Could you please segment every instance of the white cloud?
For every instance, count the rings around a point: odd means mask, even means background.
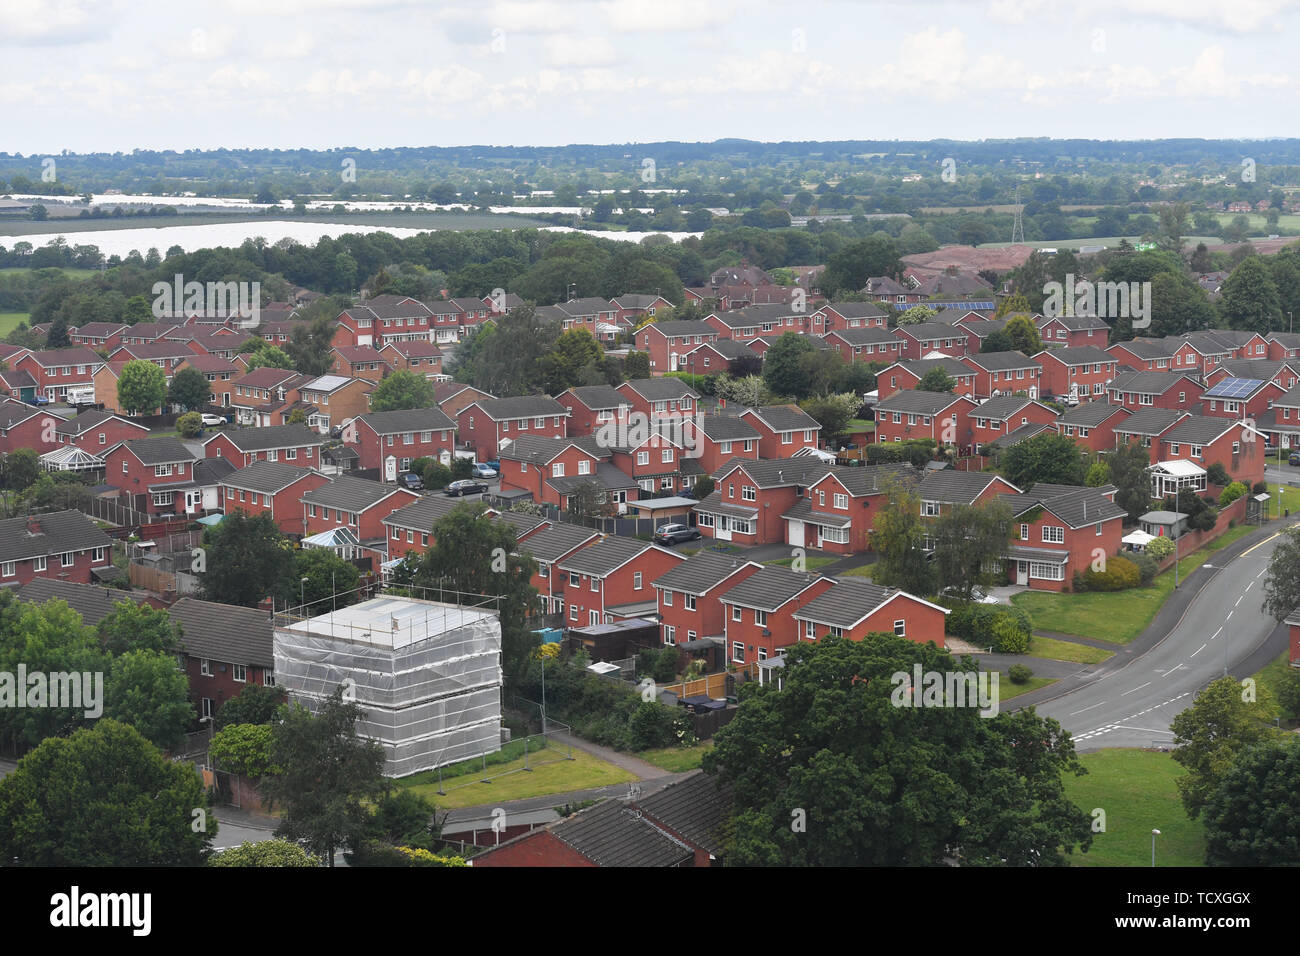
[[[112,22],[112,0],[4,0],[0,5],[0,47],[9,44],[78,42],[102,34],[106,22]]]
[[[545,42],[549,65],[556,67],[570,67],[587,68],[605,66],[615,63],[617,58],[614,46],[606,38],[595,36],[564,35],[548,37]]]

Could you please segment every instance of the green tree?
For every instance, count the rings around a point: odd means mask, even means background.
[[[130,414],[151,413],[161,407],[166,397],[167,391],[166,377],[164,371],[151,361],[136,359],[127,362],[120,371],[117,386],[118,400],[124,410]]]
[[[166,611],[156,609],[147,604],[124,600],[114,603],[114,610],[101,620],[97,628],[97,633],[106,650],[116,657],[138,650],[153,651],[173,655],[179,650],[183,634],[180,624],[174,622]]]
[[[1243,688],[1234,678],[1224,677],[1211,682],[1197,697],[1193,705],[1177,715],[1171,723],[1175,746],[1173,759],[1187,770],[1176,781],[1185,810],[1192,819],[1196,819],[1239,753],[1248,747],[1270,736],[1269,729],[1255,718],[1251,704],[1243,700]]]
[[[925,305],[914,305],[897,316],[894,324],[901,326],[919,324],[931,321],[938,313],[938,309]]]
[[[1116,486],[1115,503],[1127,511],[1130,520],[1134,521],[1143,514],[1150,510],[1151,502],[1150,479],[1148,475],[1150,460],[1147,450],[1134,441],[1118,447],[1108,456],[1107,461],[1110,471],[1110,482]]]
[[[358,602],[361,598],[360,590],[360,573],[356,566],[340,557],[331,550],[322,548],[304,548],[295,552],[296,576],[302,585],[301,594],[311,614],[324,613],[336,607],[345,607]]]
[[[1010,509],[998,501],[976,507],[957,505],[934,521],[931,528],[934,545],[934,576],[964,600],[969,600],[975,586],[991,586],[1005,581],[1004,558],[1011,534],[1012,516]]]
[[[1300,740],[1293,738],[1261,742],[1240,751],[1203,807],[1206,838],[1206,864],[1210,866],[1300,866]]]
[[[255,516],[236,510],[205,532],[205,569],[200,575],[203,594],[207,600],[253,608],[270,595],[284,598],[298,593],[293,549],[269,513],[260,513]]]
[[[863,288],[870,277],[897,275],[902,268],[897,249],[892,239],[886,237],[872,236],[850,242],[828,257],[826,267],[818,281],[823,294],[832,299],[845,292],[855,292]]]
[[[423,375],[415,371],[403,369],[395,371],[385,377],[373,390],[370,397],[370,411],[377,412],[436,407],[437,403],[433,383]]]
[[[135,729],[112,719],[101,719],[92,728],[78,730],[69,737],[51,737],[21,760],[15,770],[0,781],[0,854],[25,866],[190,866],[201,864],[217,831],[216,818],[207,811],[208,801],[201,782],[190,763],[169,761]]]
[[[1029,439],[1014,444],[1003,454],[1000,464],[1008,480],[1023,490],[1038,482],[1078,485],[1085,481],[1085,461],[1074,441],[1056,432],[1044,432]]]
[[[208,866],[219,867],[284,867],[309,868],[322,866],[321,862],[295,843],[280,838],[253,843],[245,842],[237,847],[232,847],[211,856],[208,861]]]
[[[1290,527],[1282,532],[1280,541],[1273,551],[1265,576],[1263,588],[1264,600],[1262,609],[1280,622],[1300,606],[1300,528]]]
[[[934,593],[934,568],[928,559],[924,545],[928,527],[920,514],[920,499],[914,489],[898,480],[886,485],[887,499],[876,516],[872,534],[872,547],[879,555],[872,578],[878,584],[901,589],[915,595],[926,595]]]
[[[1278,291],[1268,268],[1258,256],[1251,256],[1237,266],[1223,283],[1221,290],[1220,311],[1229,328],[1258,332],[1263,334],[1284,329]]]
[[[702,500],[714,491],[715,485],[714,479],[708,475],[702,475],[697,478],[692,487],[692,493],[698,500]]]
[[[330,697],[320,702],[318,716],[296,703],[287,709],[282,720],[273,725],[271,763],[276,772],[262,779],[261,791],[274,803],[283,808],[282,821],[276,835],[302,843],[314,855],[333,865],[335,850],[360,829],[369,813],[365,806],[386,791],[383,775],[384,753],[380,745],[357,737],[354,724],[364,715],[357,704],[343,701],[341,685]]]
[[[24,491],[33,485],[41,474],[41,468],[37,452],[33,449],[24,447],[15,449],[6,454],[3,459],[3,483],[6,488],[19,491]]]
[[[262,367],[290,370],[295,369],[292,360],[286,352],[259,339],[253,341],[261,341],[262,345],[252,350],[248,358],[247,367],[249,371]]]
[[[553,395],[579,384],[583,369],[603,361],[603,350],[590,332],[582,328],[573,328],[561,333],[550,350],[541,358],[542,376],[542,388],[545,393]]]
[[[863,642],[827,637],[816,643],[798,642],[786,651],[782,690],[753,683],[742,686],[737,716],[716,734],[714,749],[704,757],[704,769],[731,785],[732,809],[724,834],[724,858],[729,865],[856,866],[934,866],[955,855],[966,865],[1061,865],[1077,845],[1085,851],[1091,844],[1090,817],[1063,794],[1063,774],[1083,774],[1070,737],[1054,720],[1039,718],[1031,709],[982,718],[978,706],[898,706],[907,696],[896,675],[910,675],[916,665],[924,672],[969,671],[970,661],[957,662],[945,651],[888,634],[871,634]]]
[[[631,350],[624,361],[624,374],[628,380],[638,380],[650,377],[649,354]]]
[[[268,724],[276,718],[280,707],[287,702],[287,694],[283,687],[262,685],[250,683],[237,695],[222,703],[216,713],[215,722],[215,729],[219,731],[225,727],[237,724]]]
[[[151,743],[163,750],[173,750],[183,742],[186,730],[194,718],[194,709],[190,700],[187,676],[177,667],[175,655],[153,650],[133,650],[115,658],[106,685],[105,715],[133,727]]]
[[[927,371],[918,382],[916,386],[917,391],[945,393],[954,393],[956,386],[956,381],[940,366],[934,366]]]
[[[203,427],[200,413],[196,412],[188,412],[179,416],[176,422],[176,428],[179,435],[184,438],[194,438],[201,432]]]
[[[1100,487],[1110,483],[1110,471],[1109,466],[1105,460],[1098,460],[1089,467],[1085,476],[1084,483],[1087,487]]]
[[[1025,295],[1019,293],[1000,298],[994,315],[994,319],[1000,319],[1009,314],[1022,313],[1029,314],[1034,311],[1028,299]]]
[[[771,345],[764,358],[763,381],[775,394],[783,396],[805,397],[808,393],[808,383],[800,364],[801,357],[814,351],[814,347],[808,337],[790,331],[781,336]]]
[[[263,777],[273,770],[272,757],[273,731],[270,723],[228,724],[213,736],[209,748],[209,754],[215,768],[254,779]]]
[[[817,421],[821,428],[822,439],[832,447],[838,447],[839,440],[847,430],[848,422],[852,420],[862,403],[860,397],[852,392],[811,398],[800,403],[800,408]]]
[[[1019,351],[1027,356],[1033,355],[1042,350],[1043,344],[1039,333],[1032,320],[1025,316],[1019,315],[1010,319],[1003,330],[1011,341],[1013,351]]]
[[[207,404],[211,395],[211,385],[204,374],[192,366],[187,366],[174,373],[167,394],[167,400],[169,404],[177,405],[189,411],[200,409]]]

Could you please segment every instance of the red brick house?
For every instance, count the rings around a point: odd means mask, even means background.
[[[1145,408],[1157,408],[1169,410],[1185,410],[1196,406],[1205,388],[1204,384],[1187,374],[1163,372],[1121,372],[1108,386],[1109,400],[1111,404],[1121,405],[1133,411],[1139,411]]]
[[[1292,667],[1300,667],[1300,608],[1296,608],[1286,619],[1285,623],[1289,629],[1289,660]]]
[[[1284,390],[1288,390],[1300,383],[1300,361],[1287,359],[1275,360],[1266,359],[1231,359],[1202,376],[1208,388],[1227,378],[1257,379],[1274,382]]]
[[[888,329],[888,313],[876,304],[869,302],[847,302],[845,303],[825,303],[810,315],[809,332],[815,335],[824,335],[834,331],[871,328]]]
[[[1207,470],[1213,463],[1222,463],[1233,479],[1245,483],[1248,488],[1264,479],[1265,464],[1264,437],[1248,422],[1212,416],[1188,415],[1159,438],[1159,461],[1186,459]]]
[[[733,310],[713,312],[702,320],[722,337],[748,344],[761,338],[771,341],[788,332],[800,333],[808,331],[808,313],[796,311],[792,305],[778,304],[762,304]]]
[[[1018,395],[1002,395],[985,401],[971,411],[971,443],[978,452],[1010,434],[1025,425],[1034,424],[1049,426],[1056,422],[1058,414],[1054,409],[1035,400]]]
[[[1286,392],[1284,388],[1272,381],[1249,378],[1230,378],[1223,378],[1200,394],[1200,414],[1235,419],[1248,419],[1256,421],[1265,415]]]
[[[305,468],[317,468],[320,464],[319,452],[325,441],[319,433],[304,425],[293,424],[254,428],[234,429],[212,433],[202,442],[206,458],[222,457],[240,469],[259,460],[284,463]]]
[[[360,378],[377,383],[392,371],[392,367],[383,355],[371,346],[346,346],[333,348],[331,370],[336,375],[353,378]]]
[[[656,594],[662,641],[667,645],[691,642],[701,638],[724,635],[726,625],[723,605],[717,596],[764,568],[761,564],[708,550],[701,550],[651,582]]]
[[[925,374],[935,367],[940,367],[955,383],[954,393],[973,398],[977,371],[958,359],[945,357],[936,359],[923,359],[897,363],[882,370],[877,376],[877,386],[878,400],[884,400],[899,391],[915,389]]]
[[[601,485],[617,504],[627,501],[626,492],[636,488],[636,483],[611,465],[612,449],[602,447],[590,436],[558,440],[529,434],[520,438],[501,450],[499,457],[501,465],[500,478],[502,491],[520,490],[529,492],[535,502],[552,504],[562,509],[568,509],[573,488],[583,481],[593,481]]]
[[[429,379],[443,378],[443,354],[441,348],[430,342],[413,340],[389,343],[379,350],[378,355],[394,370],[409,370],[423,375]]]
[[[881,587],[858,578],[844,577],[836,580],[833,586],[806,603],[793,614],[799,641],[815,641],[830,635],[860,641],[873,633],[892,634],[920,644],[932,643],[942,649],[945,645],[945,620],[949,610],[900,590]]]
[[[57,444],[72,445],[95,454],[101,454],[118,443],[149,436],[150,431],[147,427],[107,411],[86,411],[70,419],[60,421],[55,430]]]
[[[163,340],[145,344],[122,344],[108,356],[109,363],[123,363],[134,360],[147,361],[156,365],[164,371],[169,381],[177,368],[185,361],[192,358],[195,354],[185,343],[171,340]]]
[[[704,415],[687,424],[684,433],[688,442],[687,461],[698,467],[699,473],[712,475],[733,459],[757,460],[760,456],[760,432],[745,418],[727,415]]]
[[[1266,344],[1266,355],[1268,359],[1278,360],[1300,358],[1300,333],[1286,332],[1270,332],[1267,337]]]
[[[343,311],[338,318],[338,326],[332,343],[337,347],[360,346],[383,346],[392,341],[415,340],[430,341],[435,323],[433,310],[414,298],[392,295],[383,295],[365,301],[359,305]]]
[[[1159,460],[1161,448],[1160,439],[1182,421],[1191,417],[1189,413],[1177,410],[1149,408],[1133,414],[1125,420],[1114,425],[1114,439],[1116,448],[1135,442],[1147,449],[1151,463],[1155,464]]]
[[[1035,360],[1017,351],[971,354],[962,359],[963,363],[975,371],[974,397],[981,398],[1022,392],[1035,400],[1041,393],[1042,366]]]
[[[1074,348],[1091,346],[1104,350],[1107,346],[1110,327],[1103,319],[1093,316],[1052,316],[1039,318],[1036,323],[1042,341],[1044,346],[1058,348]]]
[[[237,423],[243,425],[268,425],[273,423],[270,419],[271,414],[285,404],[295,402],[299,396],[299,387],[312,379],[291,370],[260,367],[232,379],[233,395],[229,406],[235,410]]]
[[[1300,384],[1285,394],[1274,401],[1272,410],[1257,419],[1256,426],[1267,436],[1271,446],[1287,449],[1300,449]]]
[[[174,372],[179,372],[185,368],[190,367],[203,374],[210,384],[209,402],[222,407],[230,407],[234,395],[233,380],[243,374],[241,368],[231,361],[218,355],[204,354],[192,354],[177,365]]]
[[[544,395],[478,400],[463,408],[457,416],[459,439],[465,446],[473,450],[480,460],[493,460],[507,444],[527,435],[554,438],[567,438],[568,410],[556,400]]]
[[[280,423],[287,423],[287,416],[292,414],[292,410],[298,407],[303,408],[307,426],[328,435],[334,427],[343,426],[368,412],[370,407],[370,396],[376,386],[368,380],[330,374],[301,382],[298,389],[297,402],[279,409]]]
[[[870,550],[875,516],[886,502],[889,489],[896,483],[913,483],[918,479],[911,465],[906,463],[859,467],[829,466],[823,478],[812,478],[803,495],[782,516],[786,523],[786,543],[794,547],[816,549],[839,554],[859,553]]]
[[[298,467],[288,463],[260,460],[230,473],[223,478],[223,497],[227,512],[242,511],[254,516],[263,513],[269,514],[281,531],[288,535],[299,536],[304,533],[303,509],[300,500],[305,493],[328,482],[329,478],[313,469]]]
[[[94,350],[111,352],[121,343],[123,335],[129,327],[125,324],[104,322],[91,322],[74,330],[69,328],[69,341],[74,346],[84,346]]]
[[[677,378],[652,378],[626,381],[615,388],[630,404],[633,412],[652,420],[663,417],[679,419],[695,415],[699,393]]]
[[[661,433],[649,433],[644,435],[630,436],[631,441],[612,447],[611,465],[639,487],[638,499],[675,495],[683,485],[682,469],[687,464],[685,437]],[[702,469],[693,469],[691,477],[704,473]]]
[[[900,391],[877,403],[875,410],[875,440],[880,443],[919,439],[933,439],[939,446],[952,445],[964,450],[971,445],[971,417],[978,404],[971,398],[951,393],[906,390]]]
[[[574,437],[591,435],[605,423],[625,421],[632,406],[631,401],[610,385],[574,386],[557,396],[556,400],[568,410],[569,418],[567,427],[569,436]]]
[[[563,558],[554,564],[552,573],[558,572],[565,576],[564,593],[568,626],[591,626],[644,613],[644,604],[650,604],[652,612],[657,600],[652,582],[685,560],[684,556],[650,542],[610,535]]]
[[[747,344],[730,339],[720,339],[695,346],[679,358],[679,366],[683,371],[702,376],[721,373],[732,374],[734,365],[739,361],[750,360],[760,357],[757,352]]]
[[[695,506],[696,525],[704,537],[733,542],[740,547],[786,542],[787,526],[784,516],[802,496],[803,490],[826,474],[830,467],[814,455],[783,459],[733,460],[716,473],[716,489]]]
[[[968,354],[968,338],[965,331],[948,323],[931,321],[927,322],[896,327],[893,332],[902,343],[901,358],[905,360],[913,360],[934,357],[934,353],[941,353],[950,357],[959,358]]]
[[[794,615],[836,585],[835,579],[795,572],[781,566],[767,566],[720,592],[718,597],[724,608],[724,634],[727,659],[734,664],[747,664],[775,657],[781,649],[798,641],[801,628]]]
[[[950,512],[954,506],[974,506],[984,504],[1002,494],[1018,494],[1022,490],[1000,476],[986,472],[968,472],[945,469],[926,473],[917,488],[917,495],[920,500],[920,513],[923,518],[934,518]]]
[[[62,401],[66,399],[68,388],[93,388],[95,372],[106,363],[101,357],[86,347],[74,347],[64,349],[30,352],[15,360],[11,365],[16,369],[26,371],[34,382],[36,393],[55,401]]]
[[[250,684],[274,686],[274,628],[268,611],[197,600],[186,597],[179,600],[168,609],[168,616],[182,628],[181,665],[189,681],[191,698],[195,701],[199,718],[214,716],[227,701],[237,696]]]
[[[817,449],[819,440],[820,424],[806,412],[793,405],[777,405],[746,409],[738,418],[751,425],[759,434],[759,457],[772,459],[792,457],[803,449]]]
[[[39,455],[57,447],[57,427],[64,421],[50,412],[19,402],[6,400],[0,403],[0,452],[7,453],[23,448],[31,448]]]
[[[362,544],[375,541],[380,549],[384,547],[389,534],[382,521],[395,511],[420,499],[419,495],[408,490],[343,474],[318,487],[306,490],[300,497],[304,524],[304,534],[308,536],[345,527],[351,530]]]
[[[1059,434],[1072,439],[1079,445],[1095,453],[1111,450],[1116,447],[1114,429],[1133,414],[1129,409],[1104,402],[1085,402],[1065,411],[1058,419],[1055,426]]]
[[[349,436],[346,443],[358,451],[360,467],[364,469],[383,468],[385,460],[390,456],[396,457],[398,473],[409,471],[411,461],[426,456],[444,464],[450,463],[454,449],[456,423],[436,407],[419,409],[369,413],[356,418],[348,430]]]
[[[683,367],[682,357],[696,346],[719,339],[719,332],[705,321],[670,320],[665,322],[655,322],[644,326],[635,333],[635,344],[637,349],[648,354],[651,372],[677,371]]]
[[[615,310],[613,322],[621,327],[632,328],[644,316],[653,316],[665,309],[671,309],[673,303],[659,295],[639,294],[626,294],[610,300],[610,304]]]
[[[76,510],[62,511],[0,520],[0,587],[23,585],[36,578],[47,578],[86,584],[91,583],[93,570],[111,567],[111,540],[91,518]]]
[[[1164,341],[1158,342],[1134,340],[1113,344],[1104,350],[1115,357],[1120,366],[1137,371],[1154,372],[1168,372],[1172,367],[1172,361],[1176,349]]]
[[[1041,394],[1046,397],[1075,397],[1081,402],[1106,399],[1107,385],[1118,375],[1119,362],[1114,356],[1097,347],[1083,346],[1054,349],[1045,349],[1032,357],[1042,366],[1041,383]]]
[[[461,411],[469,405],[477,401],[495,399],[494,395],[465,384],[453,382],[442,382],[435,385],[435,399],[439,408],[451,418],[456,419]]]
[[[182,328],[182,324],[172,320],[165,320],[151,323],[140,322],[130,326],[122,332],[121,344],[145,344],[164,340],[174,334]]]
[[[29,372],[23,369],[9,368],[0,368],[0,398],[10,398],[17,401],[32,401],[36,396],[36,382]],[[12,361],[4,359],[0,356],[0,361]]]
[[[1119,553],[1122,547],[1123,521],[1127,512],[1113,501],[1115,488],[1109,485],[1097,488],[1039,483],[1028,493],[1002,495],[1000,499],[1011,507],[1014,518],[1012,540],[1007,552],[1007,582],[1042,590],[1061,591],[1071,589],[1075,576],[1084,574],[1097,561]]]
[[[462,499],[436,495],[423,495],[413,502],[397,508],[384,517],[381,522],[385,529],[386,553],[389,560],[399,560],[410,554],[418,557],[435,543],[433,529],[436,524],[458,507],[467,504]],[[482,513],[487,516],[499,516],[498,512],[491,509],[483,509]],[[530,521],[545,524],[543,520],[529,517]],[[470,507],[483,508],[481,504],[475,504]]]
[[[903,342],[889,330],[875,326],[859,328],[841,328],[827,333],[824,338],[827,344],[847,361],[896,363],[902,354]]]
[[[565,590],[568,580],[568,574],[555,569],[555,565],[600,540],[601,535],[594,530],[577,525],[560,522],[543,527],[528,536],[518,546],[518,553],[531,555],[537,563],[537,571],[530,581],[539,594],[539,600],[544,613],[565,614]]]
[[[197,464],[202,460],[177,439],[168,437],[148,437],[121,442],[102,453],[105,460],[105,483],[119,489],[120,496],[129,499],[130,507],[152,514],[183,514],[202,509],[195,482]]]

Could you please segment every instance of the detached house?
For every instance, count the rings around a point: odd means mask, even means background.
[[[1272,410],[1257,419],[1256,427],[1267,436],[1270,444],[1275,447],[1291,449],[1300,449],[1300,385],[1298,385],[1274,401]]]
[[[1264,437],[1250,422],[1212,416],[1188,415],[1159,438],[1159,461],[1183,459],[1207,469],[1214,463],[1222,463],[1232,478],[1245,484],[1248,488],[1264,479],[1265,464]]]
[[[1073,440],[1079,445],[1095,453],[1110,450],[1116,447],[1114,432],[1116,428],[1133,414],[1129,409],[1104,402],[1085,402],[1067,410],[1057,421],[1055,426],[1058,433]]]
[[[1008,581],[1038,589],[1057,591],[1068,590],[1076,575],[1082,575],[1097,561],[1120,553],[1123,521],[1128,513],[1113,501],[1116,488],[1110,485],[1096,488],[1038,482],[1029,493],[1005,494],[999,499],[1009,505],[1014,516],[1012,541],[1006,553]]]
[[[383,354],[370,346],[345,346],[335,348],[332,352],[332,363],[331,370],[337,375],[347,377],[364,379],[377,383],[393,370]]]
[[[73,445],[94,454],[101,454],[118,443],[149,436],[150,430],[144,426],[107,411],[87,411],[67,420],[62,420],[55,428],[55,440],[58,444]]]
[[[665,645],[686,645],[710,637],[723,637],[726,626],[724,607],[718,596],[764,568],[761,564],[707,550],[701,550],[651,582],[656,593],[662,640]]]
[[[637,349],[648,354],[651,372],[676,371],[683,368],[682,357],[696,346],[718,340],[720,336],[716,328],[703,321],[689,321],[671,320],[647,324],[635,333],[635,344]]]
[[[354,420],[369,411],[370,397],[375,385],[368,380],[334,375],[325,375],[317,378],[305,380],[298,390],[298,405],[304,409],[307,425],[324,435],[330,433],[332,429]]]
[[[54,401],[65,401],[68,390],[93,387],[95,372],[106,363],[99,355],[84,346],[64,349],[30,352],[13,362],[13,367],[27,372],[33,380],[36,393]]]
[[[694,507],[697,526],[703,536],[732,542],[741,547],[786,542],[787,530],[784,515],[791,510],[802,495],[803,489],[823,476],[830,467],[814,455],[781,459],[733,460],[716,472],[716,489]]]
[[[825,338],[826,343],[847,361],[896,363],[902,354],[902,341],[889,330],[879,327],[865,327],[863,328],[842,328],[826,333]]]
[[[418,500],[422,496],[405,489],[344,474],[303,493],[300,500],[303,509],[304,535],[310,536],[346,528],[356,540],[356,544],[350,546],[368,549],[385,556],[388,532],[382,521],[395,511]]]
[[[731,374],[736,363],[743,361],[749,361],[759,357],[758,353],[747,344],[730,339],[720,339],[694,346],[679,359],[681,370],[700,376],[722,373]]]
[[[679,419],[695,415],[699,393],[679,379],[666,377],[626,381],[616,387],[616,391],[630,402],[632,411],[652,420],[663,417]]]
[[[537,563],[537,570],[531,581],[538,593],[543,613],[565,615],[565,591],[568,581],[568,573],[556,570],[555,565],[601,539],[601,534],[591,529],[562,522],[548,525],[529,535],[518,547],[518,553],[531,555]]]
[[[1249,378],[1230,378],[1222,379],[1200,394],[1200,414],[1228,418],[1257,420],[1266,414],[1287,391],[1274,381]]]
[[[274,686],[274,628],[268,611],[197,600],[186,597],[179,600],[168,609],[169,618],[182,629],[181,665],[188,678],[191,698],[196,702],[199,717],[213,717],[227,701],[237,696],[249,685]]]
[[[727,338],[741,342],[749,342],[762,338],[772,340],[788,332],[803,332],[807,330],[808,316],[807,312],[796,312],[793,306],[784,304],[751,305],[737,310],[715,312],[705,317],[704,322],[717,332],[720,338]]]
[[[231,406],[234,393],[232,381],[242,374],[240,367],[229,360],[218,355],[206,354],[192,354],[177,365],[175,371],[179,372],[185,368],[190,367],[201,373],[210,384],[209,402],[224,408]]]
[[[284,463],[305,468],[318,468],[320,463],[319,451],[325,441],[318,433],[304,425],[293,424],[250,429],[234,429],[211,434],[202,443],[206,458],[221,457],[232,463],[237,468],[243,468],[259,460]]]
[[[1154,342],[1139,340],[1134,340],[1114,344],[1104,350],[1115,357],[1119,365],[1136,371],[1155,372],[1168,372],[1172,367],[1172,361],[1176,349],[1166,342]]]
[[[93,570],[111,567],[111,540],[92,519],[76,510],[62,511],[0,520],[0,587],[11,587],[26,584],[36,578],[49,578],[84,584],[91,583]]]
[[[1038,398],[1041,392],[1042,366],[1035,360],[1018,351],[1010,351],[969,355],[962,359],[963,363],[975,371],[974,396],[979,399],[1022,392],[1032,399]]]
[[[603,425],[613,422],[626,422],[628,413],[632,408],[631,401],[610,385],[575,386],[560,394],[555,399],[569,411],[568,434],[573,437],[591,435]]]
[[[1104,350],[1107,346],[1110,327],[1103,319],[1095,316],[1045,316],[1039,318],[1036,323],[1043,344],[1048,347],[1061,348],[1075,348],[1089,346]]]
[[[104,452],[106,472],[105,482],[119,489],[120,496],[129,499],[130,507],[152,514],[188,513],[198,509],[201,503],[194,486],[194,467],[202,458],[177,439],[168,437],[147,437],[121,442]]]
[[[568,410],[561,404],[548,396],[539,395],[477,400],[463,409],[457,416],[459,439],[482,460],[494,459],[506,445],[526,435],[554,438],[567,438]]]
[[[575,488],[584,482],[594,482],[605,491],[610,502],[617,505],[626,503],[628,492],[637,488],[636,483],[609,463],[614,451],[599,445],[591,435],[575,438],[548,438],[528,434],[511,443],[499,453],[501,491],[520,490],[529,492],[537,503],[548,503],[567,511]]]
[[[21,448],[31,448],[40,455],[56,447],[58,442],[55,429],[63,420],[49,412],[20,402],[5,400],[0,403],[0,452],[9,453]]]
[[[235,411],[237,423],[243,425],[273,425],[272,415],[285,404],[294,402],[298,399],[300,385],[312,379],[294,371],[267,367],[260,367],[233,379],[233,396],[229,406]]]
[[[896,484],[914,484],[918,477],[909,463],[859,467],[826,466],[826,475],[819,478],[811,476],[802,496],[782,516],[786,524],[786,543],[793,547],[812,548],[840,554],[851,554],[870,550],[875,517],[887,500],[889,490]]]
[[[923,477],[917,489],[921,517],[938,517],[951,511],[954,506],[973,506],[983,504],[1002,494],[1018,494],[1021,490],[1000,476],[984,472],[966,472],[946,469],[930,472]]]
[[[940,446],[953,445],[959,448],[968,448],[971,443],[971,417],[978,404],[969,397],[948,393],[907,390],[897,392],[877,404],[875,409],[876,441],[881,443],[920,439],[932,439]]]
[[[389,343],[379,350],[378,355],[392,370],[406,370],[413,371],[431,380],[439,380],[445,378],[443,371],[443,352],[438,346],[430,342],[415,340]]]
[[[1163,372],[1135,372],[1122,372],[1109,384],[1108,389],[1111,404],[1121,405],[1133,411],[1138,411],[1144,408],[1157,408],[1169,410],[1184,410],[1198,402],[1205,388],[1203,383],[1187,374]]]
[[[1007,437],[1020,428],[1032,424],[1047,426],[1053,425],[1057,419],[1057,412],[1052,408],[1032,399],[1015,395],[1003,395],[984,401],[970,412],[971,442],[977,451]]]
[[[968,353],[967,336],[965,331],[950,324],[934,321],[910,325],[898,326],[892,332],[902,342],[901,359],[912,360],[935,357],[935,352],[955,358],[963,357]]]
[[[347,443],[357,449],[361,469],[383,468],[387,458],[394,456],[399,473],[409,471],[412,460],[424,457],[431,458],[445,465],[450,465],[454,448],[456,423],[436,407],[371,413],[355,418]]]
[[[75,346],[83,346],[95,350],[112,351],[121,343],[123,335],[130,326],[121,323],[93,322],[69,331],[69,342]]]
[[[1107,386],[1118,374],[1118,359],[1097,347],[1082,346],[1043,350],[1032,357],[1042,368],[1041,383],[1042,395],[1076,399],[1080,402],[1105,399],[1107,392]]]
[[[888,315],[885,310],[870,302],[849,302],[845,303],[826,303],[810,315],[809,330],[813,335],[823,335],[835,331],[871,328],[886,329],[888,325]]]
[[[711,475],[733,459],[745,459],[756,460],[760,457],[760,432],[748,419],[727,415],[705,415],[685,425],[685,434],[688,444],[683,465],[684,475],[688,469],[693,476],[696,472]]]
[[[815,641],[828,636],[841,637],[859,641],[874,633],[892,634],[920,644],[931,643],[940,648],[945,647],[944,632],[947,609],[900,590],[881,587],[858,578],[844,577],[835,580],[831,588],[822,592],[793,613],[800,640]]]
[[[610,535],[556,562],[552,571],[565,575],[564,596],[568,626],[592,626],[655,612],[658,596],[650,583],[685,560],[683,556],[652,543]]]
[[[1115,448],[1136,442],[1148,451],[1150,460],[1153,465],[1160,459],[1160,439],[1182,421],[1190,417],[1189,413],[1177,410],[1154,408],[1147,408],[1133,414],[1126,420],[1116,423],[1114,427]]]
[[[258,460],[247,466],[231,472],[222,479],[226,512],[243,511],[253,516],[263,513],[269,514],[283,533],[300,537],[304,532],[303,511],[300,498],[307,492],[328,482],[328,477],[310,468],[304,468],[281,462]]]
[[[976,370],[958,359],[944,357],[933,359],[923,359],[897,363],[882,370],[877,376],[877,386],[878,400],[885,400],[899,391],[916,389],[924,375],[935,367],[941,368],[955,384],[954,394],[974,398]]]
[[[759,457],[775,459],[792,457],[804,449],[817,449],[819,440],[820,424],[806,412],[793,405],[778,405],[746,409],[738,418],[751,425],[759,434]]]

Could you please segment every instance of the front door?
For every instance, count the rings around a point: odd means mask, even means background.
[[[731,540],[730,520],[728,516],[720,515],[716,519],[715,537],[720,540]]]
[[[1017,575],[1016,580],[1017,584],[1023,586],[1028,585],[1029,575],[1029,563],[1026,561],[1017,561]]]

